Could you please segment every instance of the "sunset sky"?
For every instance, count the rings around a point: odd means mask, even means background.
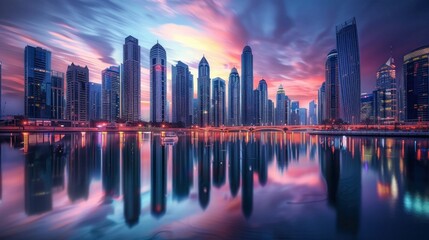
[[[122,61],[122,47],[125,37],[131,35],[138,38],[142,51],[142,111],[144,120],[148,120],[149,98],[148,58],[150,48],[158,41],[167,50],[169,87],[171,84],[171,65],[180,60],[189,65],[196,84],[197,71],[196,66],[204,53],[211,67],[211,78],[220,77],[227,80],[232,66],[241,71],[240,57],[243,47],[247,44],[252,47],[254,59],[254,88],[262,77],[268,82],[269,96],[273,101],[278,85],[283,84],[287,95],[294,100],[299,100],[301,106],[308,107],[308,102],[317,98],[317,91],[324,79],[324,64],[327,53],[335,47],[335,26],[355,16],[357,21],[361,60],[362,92],[371,91],[375,86],[375,72],[391,55],[395,58],[399,77],[402,78],[402,58],[408,51],[429,43],[429,1],[421,0],[394,1],[378,0],[321,1],[315,0],[289,1],[251,0],[247,1],[215,0],[211,1],[193,0],[112,1],[24,0],[0,0],[0,60],[2,64],[2,106],[7,101],[4,114],[23,114],[24,96],[24,47],[28,45],[41,47],[52,51],[52,69],[65,72],[68,64],[88,65],[90,72],[90,81],[101,83],[101,71],[111,65],[119,65]]]

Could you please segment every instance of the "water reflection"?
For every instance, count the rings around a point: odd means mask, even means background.
[[[181,226],[189,224],[199,231],[209,231],[225,238],[244,237],[248,235],[230,235],[226,232],[213,232],[209,226],[221,222],[238,228],[246,232],[264,232],[276,227],[278,236],[286,237],[291,235],[283,229],[277,229],[277,223],[284,223],[285,227],[294,226],[293,222],[310,222],[314,219],[324,223],[319,226],[304,223],[302,230],[327,231],[331,225],[336,233],[325,233],[328,237],[348,236],[359,237],[372,235],[362,230],[368,228],[370,222],[383,229],[383,219],[391,224],[414,223],[417,230],[429,222],[429,140],[423,139],[361,138],[311,136],[304,133],[204,133],[179,134],[179,141],[167,146],[160,135],[145,133],[148,138],[143,141],[142,134],[124,133],[28,134],[0,136],[0,214],[5,217],[0,221],[0,232],[9,233],[6,227],[21,222],[15,229],[29,229],[72,216],[78,216],[89,223],[99,218],[86,218],[85,211],[91,206],[90,211],[106,216],[104,226],[116,225],[116,228],[104,227],[100,231],[112,234],[126,234],[136,228],[149,238],[156,232],[180,231]],[[75,229],[86,225],[82,223],[69,230],[72,236],[79,236]],[[23,191],[22,196],[14,194],[18,188]],[[190,235],[172,235],[185,238]],[[392,237],[394,232],[401,229],[391,229]],[[27,217],[37,217],[25,222]],[[100,213],[108,208],[108,213]],[[42,216],[45,221],[38,221]]]

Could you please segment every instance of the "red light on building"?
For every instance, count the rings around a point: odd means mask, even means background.
[[[162,66],[158,64],[159,65],[155,65],[155,71],[162,71]]]

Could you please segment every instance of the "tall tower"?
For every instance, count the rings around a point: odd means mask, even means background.
[[[73,63],[68,66],[66,75],[67,81],[67,96],[66,109],[67,119],[72,121],[79,122],[85,122],[89,120],[88,105],[89,107],[89,70],[87,66],[81,67]]]
[[[150,112],[150,121],[159,123],[167,121],[167,89],[167,57],[165,49],[157,42],[150,50]]]
[[[65,118],[65,103],[64,82],[64,74],[63,72],[51,71],[51,93],[52,111],[51,118],[54,119],[61,119],[61,120]]]
[[[183,62],[179,61],[176,66],[172,66],[172,123],[181,123],[187,127],[192,125],[192,121],[193,109],[192,105],[193,97],[193,78],[191,73],[190,73],[188,65],[184,64]]]
[[[210,67],[204,55],[199,64],[198,71],[198,121],[200,127],[205,127],[209,126],[210,122],[210,106],[211,108],[210,99],[210,88],[211,90],[210,81]]]
[[[381,121],[387,123],[393,123],[399,120],[398,115],[398,100],[397,95],[398,91],[396,77],[396,67],[394,64],[394,58],[389,58],[386,63],[381,66],[378,70],[376,74],[377,79],[376,82],[376,88],[377,88],[374,92],[376,96],[373,97],[378,101],[374,104],[376,108],[374,112],[376,116],[374,116],[377,121]]]
[[[322,125],[327,118],[326,117],[326,84],[324,81],[318,91],[318,123]]]
[[[235,67],[231,69],[231,72],[229,76],[228,91],[228,124],[232,126],[237,126],[241,124],[240,121],[240,78],[237,70]]]
[[[360,101],[361,87],[360,64],[358,37],[355,17],[336,27],[336,40],[338,55],[339,83],[339,90],[340,117],[346,122],[354,124],[360,122]]]
[[[2,62],[0,62],[0,120],[3,114],[2,109],[3,104],[2,101]]]
[[[253,57],[251,48],[249,46],[245,46],[242,53],[241,58],[242,69],[241,78],[242,82],[241,83],[241,120],[243,125],[251,125],[255,123],[253,96]]]
[[[282,85],[280,85],[277,92],[276,99],[275,119],[275,125],[282,125],[286,124],[286,101],[285,92]]]
[[[338,69],[338,52],[334,49],[328,53],[325,65],[325,95],[326,101],[325,99],[326,115],[325,119],[339,119],[339,95],[338,97],[339,92]]]
[[[102,117],[102,84],[91,82],[89,82],[89,95],[88,99],[89,103],[89,108],[88,112],[89,120],[100,120]]]
[[[116,121],[120,116],[120,66],[112,66],[102,71],[102,89],[101,93],[102,103],[102,114],[101,118],[110,122]]]
[[[267,84],[265,80],[263,79],[262,78],[259,82],[258,88],[259,92],[259,99],[260,97],[259,103],[259,107],[258,105],[259,111],[258,109],[260,120],[260,124],[263,125],[267,125],[268,121],[268,93]]]
[[[131,36],[129,36],[125,39],[125,43],[123,46],[123,63],[124,67],[123,76],[123,97],[124,97],[123,101],[122,118],[127,121],[134,122],[140,120],[140,107],[141,93],[140,82],[141,84],[140,75],[140,47],[138,44],[138,39]]]
[[[221,126],[225,124],[226,116],[226,89],[225,80],[222,79],[217,77],[218,78],[214,78],[212,82],[213,86],[212,99],[213,97],[213,125],[217,127]]]
[[[51,119],[51,104],[52,104],[50,96],[51,80],[51,52],[42,48],[38,47],[26,46],[24,59],[25,63],[25,97],[24,104],[25,116],[29,118],[36,118]]]

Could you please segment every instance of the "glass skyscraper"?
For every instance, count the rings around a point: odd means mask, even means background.
[[[403,67],[403,74],[405,93],[405,121],[414,122],[429,121],[429,45],[427,45],[414,50],[404,56]]]
[[[188,127],[192,125],[193,107],[193,77],[189,70],[189,66],[183,63],[184,62],[179,61],[176,66],[172,66],[172,123],[180,123],[184,125],[182,126]]]
[[[277,92],[276,99],[275,119],[275,125],[282,125],[286,124],[286,103],[285,92],[282,85],[280,85]]]
[[[317,105],[313,99],[309,104],[308,115],[308,122],[306,122],[310,125],[314,125],[318,124],[317,119]]]
[[[259,121],[260,125],[267,125],[268,121],[268,90],[266,81],[263,79],[262,78],[259,82],[258,86],[259,94],[259,105],[258,103]]]
[[[398,106],[396,73],[396,67],[394,64],[394,59],[389,57],[388,61],[379,68],[376,75],[377,78],[376,83],[376,89],[374,99],[377,100],[375,112],[377,120],[386,123],[393,123],[398,121]]]
[[[51,95],[52,107],[51,118],[54,119],[65,119],[65,102],[64,81],[64,74],[63,72],[51,71]]]
[[[101,118],[110,122],[113,122],[120,118],[120,66],[112,66],[102,71],[102,79],[101,102],[102,100]]]
[[[324,81],[318,91],[318,123],[321,124],[327,119],[327,117],[326,111],[327,113],[326,104],[326,96],[325,87],[326,85]]]
[[[326,108],[325,115],[326,113],[325,119],[339,119],[339,95],[338,60],[338,52],[334,49],[328,53],[325,65],[325,95],[324,104]]]
[[[66,113],[67,117],[65,118],[74,122],[76,122],[72,124],[82,124],[89,120],[89,113],[88,109],[89,105],[89,70],[87,66],[81,67],[73,63],[68,66],[66,75],[67,83]]]
[[[150,101],[150,122],[156,123],[167,122],[167,114],[168,116],[167,107],[167,57],[165,49],[157,42],[150,50]]]
[[[25,117],[32,118],[49,119],[52,117],[51,80],[51,52],[42,48],[38,47],[26,46],[24,59],[25,63],[25,85],[24,90],[25,94],[24,105]]]
[[[251,48],[249,46],[245,46],[242,53],[241,58],[241,66],[242,70],[241,77],[241,121],[243,125],[251,125],[255,122],[253,96],[253,57]]]
[[[231,126],[236,126],[240,125],[240,78],[237,70],[235,67],[231,69],[231,72],[229,76],[228,91],[228,120],[229,118],[228,124]]]
[[[267,125],[274,125],[275,114],[275,110],[273,101],[270,99],[268,99],[268,108],[267,113],[268,111]]]
[[[124,67],[123,72],[123,99],[122,118],[127,121],[134,122],[140,120],[140,103],[141,99],[140,74],[140,63],[141,59],[140,54],[140,47],[138,44],[138,39],[137,39],[129,35],[125,40],[125,44],[123,46],[123,63]]]
[[[102,117],[102,84],[95,83],[93,82],[89,82],[89,95],[88,99],[89,105],[88,116],[89,114],[89,120],[100,120]]]
[[[358,37],[355,17],[336,27],[336,40],[338,55],[339,91],[340,118],[347,122],[354,124],[360,122],[360,95],[361,87],[360,64]]]
[[[291,104],[291,120],[290,125],[300,125],[301,121],[300,120],[300,113],[299,102],[297,101],[292,101]]]
[[[211,104],[210,91],[211,87],[210,82],[210,68],[209,64],[204,56],[199,63],[198,70],[198,90],[197,88],[198,96],[198,120],[199,126],[204,127],[209,126],[210,122],[210,112]]]
[[[213,126],[217,127],[225,125],[226,121],[226,87],[225,80],[222,79],[218,77],[217,77],[212,80],[213,89],[212,87],[213,115]]]

